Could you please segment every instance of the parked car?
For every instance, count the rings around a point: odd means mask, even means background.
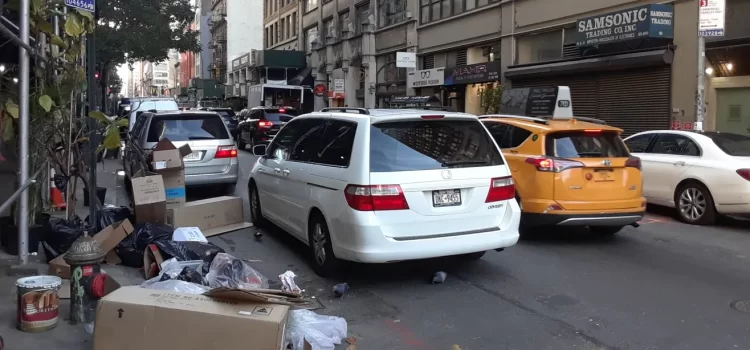
[[[269,143],[278,132],[282,126],[301,113],[293,108],[275,107],[256,107],[251,109],[247,110],[243,119],[239,121],[238,130],[236,138],[237,149],[245,150],[246,145],[253,147],[258,144]]]
[[[231,108],[215,107],[203,107],[198,109],[199,110],[211,111],[216,113],[220,115],[224,121],[232,136],[235,137],[237,132],[238,121],[235,112]]]
[[[646,203],[642,193],[642,178],[639,159],[630,155],[620,136],[623,130],[608,125],[600,120],[576,117],[572,113],[572,103],[565,107],[556,107],[560,112],[558,116],[537,117],[506,115],[485,116],[480,118],[502,150],[513,173],[517,199],[522,209],[521,234],[542,226],[587,226],[595,234],[610,235],[617,233],[626,225],[635,225],[644,215]]]
[[[741,216],[748,216],[750,212],[750,137],[733,133],[666,130],[641,132],[625,139],[625,143],[633,154],[641,158],[644,177],[644,195],[649,203],[677,209],[677,215],[684,222],[697,225],[709,225],[714,223],[718,214]]]
[[[457,255],[472,259],[479,259],[489,250],[501,250],[517,243],[520,210],[514,198],[514,183],[503,156],[487,131],[475,116],[470,114],[419,110],[391,110],[340,108],[327,108],[320,111],[296,117],[287,123],[269,145],[256,145],[252,150],[259,158],[252,168],[248,185],[252,221],[258,227],[272,221],[309,246],[315,271],[324,276],[334,272],[340,259],[366,263],[379,263]]]
[[[125,147],[123,159],[126,175],[128,179],[146,166],[142,156],[144,152],[150,150],[163,138],[167,138],[177,147],[188,144],[193,152],[189,155],[183,158],[185,166],[185,186],[208,185],[222,186],[229,193],[233,193],[238,179],[239,168],[237,157],[237,150],[226,126],[220,116],[215,113],[200,111],[174,111],[172,112],[146,112],[139,116],[130,134],[132,139]]]

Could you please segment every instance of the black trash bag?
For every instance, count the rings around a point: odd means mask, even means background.
[[[142,253],[150,244],[160,242],[171,242],[174,229],[169,225],[157,223],[149,223],[140,224],[135,227],[135,231],[133,235],[135,248]],[[169,259],[166,256],[165,259]]]
[[[55,174],[53,177],[53,181],[56,188],[63,192],[66,190],[68,181],[68,177],[60,174]]]
[[[67,220],[60,218],[50,218],[49,222],[50,226],[50,230],[45,230],[42,239],[44,249],[47,262],[67,252],[75,241],[90,229],[83,220],[76,216],[71,219]]]
[[[178,280],[197,284],[201,285],[205,285],[203,276],[196,270],[190,267],[185,267],[175,279]]]
[[[165,260],[173,257],[180,261],[186,261],[201,260],[204,262],[202,270],[206,274],[210,265],[216,255],[225,252],[222,248],[211,243],[193,242],[177,242],[169,240],[164,240],[160,241],[154,242],[160,250]]]
[[[105,208],[97,211],[96,216],[96,221],[92,223],[88,216],[85,221],[87,222],[96,229],[96,233],[111,225],[117,223],[126,219],[133,220],[132,214],[129,208],[125,207],[114,207],[112,208]]]

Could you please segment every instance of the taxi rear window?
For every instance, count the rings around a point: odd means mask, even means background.
[[[587,131],[560,132],[547,135],[545,141],[546,155],[564,158],[606,158],[629,157],[629,152],[617,132],[596,130]]]

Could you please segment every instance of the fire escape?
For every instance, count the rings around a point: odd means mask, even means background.
[[[226,0],[214,0],[212,10],[212,21],[211,32],[212,38],[211,43],[211,47],[213,51],[213,58],[210,66],[211,78],[218,83],[225,84],[227,71],[227,43]]]

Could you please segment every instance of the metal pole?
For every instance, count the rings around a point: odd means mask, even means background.
[[[89,216],[92,220],[96,218],[96,214],[98,201],[96,194],[97,190],[96,169],[97,165],[97,156],[95,151],[97,143],[97,134],[98,124],[96,120],[92,118],[85,117],[87,121],[89,137],[87,151],[89,155],[89,178],[88,185],[89,207]],[[93,33],[88,35],[86,43],[88,78],[88,90],[87,94],[88,102],[88,112],[96,111],[97,86],[95,77],[96,65],[95,36]]]
[[[705,110],[706,110],[705,103],[705,38],[699,34],[698,37],[698,61],[696,107],[696,123],[694,126],[695,130],[704,130]]]
[[[19,75],[19,138],[20,143],[19,148],[20,173],[19,176],[19,187],[23,187],[29,181],[29,64],[30,51],[21,48],[19,55],[20,70]],[[19,265],[26,265],[28,262],[28,243],[29,215],[28,190],[24,189],[21,193],[18,209],[18,261]],[[20,38],[23,48],[29,47],[30,0],[20,0]]]

